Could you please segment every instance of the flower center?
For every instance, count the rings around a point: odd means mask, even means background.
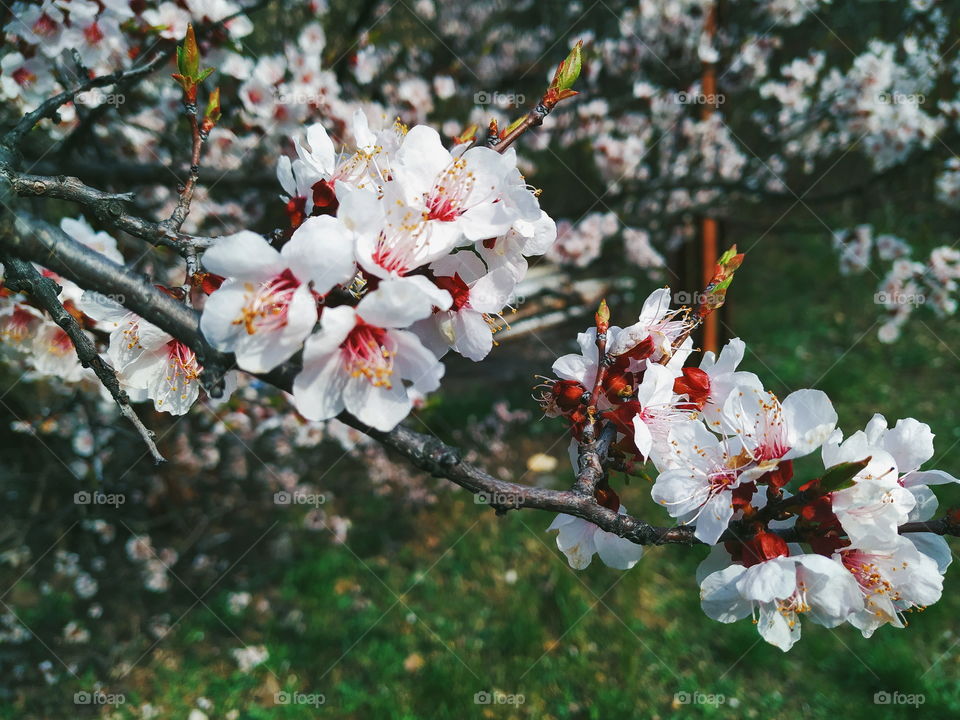
[[[172,340],[167,343],[168,366],[172,374],[167,377],[168,381],[174,381],[177,376],[181,376],[185,382],[197,379],[202,369],[199,365],[195,354],[189,347],[176,340]]]
[[[288,268],[256,290],[252,286],[248,286],[249,296],[240,316],[233,324],[243,324],[248,334],[253,335],[257,330],[274,331],[286,326],[290,304],[294,294],[301,284]]]
[[[448,222],[456,220],[465,210],[464,206],[475,184],[475,177],[473,172],[467,169],[467,162],[462,158],[455,158],[447,169],[442,172],[432,190],[426,199],[426,205],[428,213],[427,219]]]
[[[67,333],[63,330],[58,328],[51,337],[50,346],[51,353],[58,356],[65,356],[69,354],[73,351],[73,345]]]
[[[103,33],[96,22],[95,22],[83,29],[83,33],[87,41],[91,45],[96,45],[105,38]]]
[[[439,276],[434,279],[435,286],[448,291],[453,299],[451,310],[458,311],[469,304],[469,288],[457,272],[453,277],[447,276]]]
[[[43,12],[33,25],[32,30],[36,35],[43,36],[52,35],[57,29],[58,25],[50,16]]]
[[[29,336],[31,323],[37,318],[35,316],[16,305],[13,311],[6,321],[0,327],[0,337],[7,337],[12,341],[18,343],[23,341]]]
[[[842,563],[855,577],[864,593],[868,596],[890,594],[893,600],[898,599],[892,584],[886,579],[875,562],[875,558],[871,555],[860,551],[850,551],[842,553]]]
[[[390,344],[386,330],[366,323],[359,318],[355,326],[340,346],[345,365],[352,377],[365,377],[375,386],[390,389],[392,385],[391,377],[393,372],[395,351],[390,349]]]
[[[402,275],[423,264],[421,259],[428,247],[428,238],[425,214],[407,208],[402,212],[397,220],[388,222],[387,229],[380,233],[372,257],[373,261],[386,271]]]
[[[22,87],[25,87],[32,84],[36,80],[36,76],[25,68],[21,67],[16,70],[11,74],[15,82]]]

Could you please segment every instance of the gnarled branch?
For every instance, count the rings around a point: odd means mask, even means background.
[[[582,476],[577,480],[582,489],[554,490],[504,481],[463,460],[461,451],[431,436],[400,426],[386,432],[371,428],[348,414],[341,414],[341,420],[398,452],[418,468],[459,485],[474,494],[485,496],[485,502],[501,513],[514,509],[528,508],[572,515],[593,523],[602,529],[641,545],[680,544],[691,545],[702,544],[694,537],[694,526],[660,527],[600,505],[591,494],[584,491],[591,479]],[[124,296],[123,305],[191,347],[204,365],[215,364],[222,371],[234,365],[232,357],[211,348],[200,333],[198,313],[157,289],[145,278],[78,243],[58,229],[35,218],[22,214],[0,233],[0,250],[51,268],[87,289]],[[900,527],[900,532],[928,532],[944,535],[960,535],[960,526],[948,517],[924,523],[908,523]],[[289,392],[299,367],[295,361],[288,362],[258,377],[282,390]],[[606,455],[610,436],[605,428],[592,451]],[[720,540],[733,540],[747,530],[737,525],[730,528]],[[786,541],[796,541],[800,538],[794,530],[777,530]],[[596,472],[592,462],[583,464],[590,473]]]
[[[58,300],[59,288],[50,278],[40,275],[30,263],[15,257],[6,256],[4,260],[4,284],[11,291],[28,293],[51,317],[56,324],[67,334],[73,344],[82,366],[91,368],[116,402],[122,415],[129,420],[143,440],[156,464],[166,461],[154,443],[154,433],[145,426],[131,406],[128,395],[121,387],[115,371],[97,352],[93,343],[75,319]]]

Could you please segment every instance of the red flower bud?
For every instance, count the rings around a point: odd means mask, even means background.
[[[708,399],[710,391],[710,379],[708,374],[699,368],[689,367],[683,367],[681,376],[674,381],[674,393],[687,395],[689,401],[698,408],[702,408]]]
[[[596,500],[598,504],[614,511],[618,511],[620,507],[620,500],[618,494],[608,486],[603,487],[597,487],[594,494]]]
[[[793,476],[793,465],[792,461],[788,460],[779,463],[776,469],[770,471],[759,478],[757,482],[761,484],[765,483],[777,489],[784,487],[789,483]]]
[[[582,402],[582,398],[586,390],[583,385],[578,382],[570,380],[557,380],[553,384],[550,390],[550,394],[553,401],[560,410],[564,412],[571,412],[577,410],[580,406]]]
[[[777,534],[762,530],[742,544],[742,549],[740,557],[745,566],[749,567],[774,558],[790,556],[789,549],[786,542]]]

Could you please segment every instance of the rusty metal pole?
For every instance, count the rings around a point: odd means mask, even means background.
[[[705,217],[702,222],[702,252],[701,259],[703,288],[712,279],[718,257],[718,239],[719,231],[717,219],[710,217]],[[708,120],[715,111],[717,94],[715,63],[704,62],[702,70],[702,92],[705,101],[702,105],[701,120]],[[719,341],[719,325],[717,313],[711,313],[704,321],[702,346],[703,350],[717,352]],[[704,31],[712,40],[716,32],[717,14],[716,2],[710,4],[706,17]]]

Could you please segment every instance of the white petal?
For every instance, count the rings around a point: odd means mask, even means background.
[[[305,362],[304,369],[296,376],[293,386],[294,403],[299,413],[309,420],[325,420],[337,416],[344,408],[342,393],[348,374],[342,366],[338,351],[318,356],[314,355],[309,364]],[[313,338],[309,338],[306,344],[305,358]]]
[[[561,527],[557,537],[557,546],[566,556],[570,566],[575,569],[584,569],[589,566],[596,550],[594,542],[594,536],[597,530],[595,525],[579,518],[574,518],[574,521]]]
[[[643,553],[643,547],[609,532],[598,529],[594,536],[594,542],[597,554],[608,567],[621,570],[631,569],[641,558]]]
[[[585,386],[592,386],[595,378],[596,369],[595,365],[589,365],[587,359],[579,354],[568,354],[559,358],[553,363],[552,370],[555,375],[562,379],[575,381],[579,382]]]
[[[920,485],[936,485],[960,482],[957,478],[944,471],[938,470],[930,470],[926,471],[916,471],[905,474],[901,479],[903,486],[908,488]]]
[[[498,268],[477,280],[470,289],[469,300],[470,306],[477,311],[485,313],[498,313],[514,299],[514,292],[517,283],[511,271],[506,268]]]
[[[706,615],[712,619],[725,623],[731,623],[750,615],[752,610],[752,604],[742,597],[737,587],[740,579],[746,569],[740,565],[732,565],[706,576],[701,583],[701,606]]]
[[[295,140],[296,151],[301,159],[327,178],[331,176],[335,168],[335,151],[333,143],[322,124],[314,123],[307,128],[306,138],[311,150],[308,151],[300,144],[299,140]]]
[[[791,449],[785,457],[787,459],[801,457],[812,452],[819,447],[830,437],[836,426],[838,417],[827,395],[819,390],[806,389],[797,391],[787,396],[782,404],[784,421],[786,428],[786,440]]]
[[[913,543],[917,550],[934,560],[938,566],[938,571],[941,575],[945,573],[952,561],[953,555],[946,540],[942,536],[932,533],[909,533],[902,535]]]
[[[303,282],[313,281],[313,290],[322,295],[330,291],[334,286],[350,282],[356,274],[353,234],[336,218],[328,216],[308,217],[297,229],[281,250],[281,254],[295,276]]]
[[[455,337],[453,348],[462,355],[476,362],[486,358],[493,346],[493,334],[489,325],[483,315],[468,308],[465,308],[453,315],[453,330]]]
[[[449,153],[443,146],[439,134],[433,128],[423,125],[417,125],[406,134],[396,155],[396,167],[393,172],[398,181],[412,196],[417,197],[431,190],[439,174],[451,163],[452,159]]]
[[[788,619],[772,604],[763,604],[760,608],[758,627],[758,631],[765,641],[779,648],[786,653],[800,638],[800,622],[795,618]]]
[[[201,330],[206,340],[219,350],[226,352],[232,351],[240,334],[245,332],[243,324],[234,321],[241,318],[247,291],[252,289],[252,285],[236,280],[229,280],[224,283],[206,299],[200,321]]]
[[[411,382],[414,389],[422,393],[432,392],[438,388],[445,369],[431,351],[426,348],[412,332],[400,330],[391,330],[389,335],[392,342],[396,347],[396,356],[394,360],[395,371],[402,378]]]
[[[430,315],[435,307],[445,310],[452,304],[452,299],[447,291],[439,288],[423,276],[384,279],[376,289],[366,295],[357,307],[357,312],[367,323],[386,328],[401,328],[409,326],[414,322]]]
[[[280,185],[289,197],[295,197],[297,194],[297,188],[292,169],[291,160],[288,156],[281,155],[278,160],[276,173]]]
[[[754,601],[765,603],[791,596],[796,588],[796,573],[793,561],[787,558],[776,558],[759,563],[749,568],[738,582],[738,589],[745,598]]]
[[[705,505],[697,520],[695,535],[698,539],[707,544],[715,544],[726,530],[734,512],[730,492],[722,492],[713,496]]]
[[[634,442],[641,455],[645,458],[649,457],[653,442],[653,438],[649,428],[640,415],[633,417],[632,423],[634,428]]]
[[[885,433],[883,439],[883,446],[895,459],[900,472],[904,473],[909,471],[918,469],[922,464],[932,458],[934,453],[934,435],[928,425],[911,418],[899,419],[895,427]]]
[[[272,247],[263,237],[253,232],[244,230],[236,234],[219,238],[212,247],[205,251],[202,257],[202,264],[207,271],[229,278],[236,278],[256,282],[267,280],[281,273],[286,267],[279,252]]]

